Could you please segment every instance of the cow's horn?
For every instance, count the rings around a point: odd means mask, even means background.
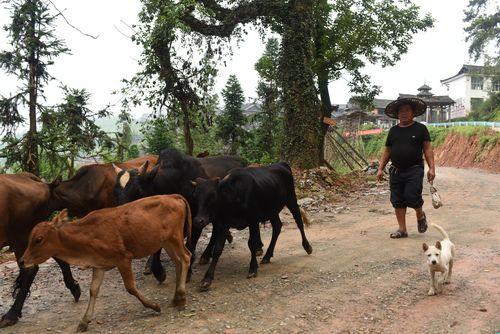
[[[192,180],[190,181],[192,185],[196,187],[197,186],[197,182],[196,182]]]
[[[122,171],[123,171],[120,167],[116,166],[114,163],[112,164],[116,173],[117,174],[118,174]]]
[[[145,160],[147,161],[143,163],[139,169],[139,173],[140,175],[144,175],[147,171],[149,163],[149,160]]]

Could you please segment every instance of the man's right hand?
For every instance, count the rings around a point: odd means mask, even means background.
[[[383,176],[384,178],[383,172],[384,171],[379,169],[377,172],[377,180],[379,181],[383,181]]]

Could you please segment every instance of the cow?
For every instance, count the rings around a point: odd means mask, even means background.
[[[248,227],[250,231],[250,235],[248,243],[251,253],[251,260],[248,275],[248,279],[257,275],[258,266],[256,257],[257,253],[259,229],[259,222],[270,220],[272,227],[272,238],[266,253],[262,259],[261,263],[265,264],[270,262],[282,225],[279,215],[280,211],[286,206],[291,212],[302,237],[302,245],[308,255],[312,253],[312,248],[304,233],[304,221],[309,224],[306,213],[298,207],[293,176],[290,166],[283,162],[268,166],[240,168],[233,170],[221,180],[214,178],[207,180],[198,179],[192,183],[196,188],[193,196],[197,213],[193,219],[193,230],[202,228],[211,220],[213,224],[215,240],[212,259],[199,288],[203,291],[208,290],[214,278],[215,267],[223,250],[229,228],[244,229]]]
[[[94,269],[90,290],[90,298],[87,310],[78,327],[78,331],[86,331],[93,315],[95,302],[106,271],[116,267],[121,275],[127,292],[133,295],[147,308],[160,312],[160,306],[144,297],[136,287],[131,264],[133,259],[142,258],[164,248],[169,255],[176,268],[176,286],[173,305],[181,309],[185,307],[186,299],[185,283],[191,255],[184,243],[185,238],[189,241],[191,230],[191,217],[190,208],[186,200],[181,195],[162,195],[145,198],[113,208],[107,208],[95,211],[76,221],[68,221],[68,211],[64,210],[51,221],[38,224],[32,231],[26,251],[20,260],[20,264],[28,268],[44,262],[51,257],[58,257],[71,264],[85,268],[90,267]]]
[[[159,156],[153,155],[147,155],[121,163],[90,164],[90,165],[82,166],[73,177],[65,181],[55,181],[50,184],[51,190],[51,199],[50,203],[52,211],[59,211],[66,207],[69,211],[70,216],[82,217],[91,212],[98,209],[116,206],[117,202],[113,192],[114,185],[116,177],[113,166],[118,166],[125,169],[136,168],[141,168],[146,162],[155,164]],[[148,261],[145,267],[144,274],[151,274],[151,261]],[[155,275],[156,279],[161,283],[166,278],[164,272],[159,272],[159,276]],[[155,265],[161,265],[161,263],[155,263]]]
[[[112,163],[106,163],[104,164],[94,164],[81,167],[73,177],[68,180],[60,182],[56,181],[51,184],[51,210],[58,211],[66,207],[69,211],[70,216],[82,217],[92,211],[103,208],[112,207],[117,204],[113,191],[116,177]],[[147,155],[142,157],[131,160],[121,163],[116,163],[115,165],[125,169],[134,168],[139,168],[147,161],[154,164],[157,161],[158,157],[154,155]]]
[[[245,166],[246,162],[241,158],[234,156],[212,156],[198,159],[184,154],[175,149],[165,149],[160,153],[157,164],[148,173],[146,170],[147,165],[139,169],[125,170],[119,167],[115,167],[116,173],[116,181],[114,190],[119,204],[125,203],[149,196],[161,194],[180,194],[185,197],[190,204],[193,204],[193,194],[195,188],[191,181],[199,177],[205,178],[212,177],[224,177],[230,170]],[[193,255],[191,262],[191,267],[193,263],[196,245],[201,235],[202,229],[193,229],[193,234],[191,240],[192,244],[188,246]],[[207,248],[200,259],[201,263],[207,263],[212,253],[213,241]],[[160,273],[153,271],[156,276],[164,276],[164,273]],[[229,232],[225,238],[231,240]],[[191,276],[192,271],[190,267],[188,278]],[[260,233],[257,238],[260,242]],[[154,267],[161,268],[159,265]],[[154,256],[158,257],[158,253]]]
[[[14,253],[17,261],[22,256],[28,244],[29,234],[35,225],[48,217],[51,213],[48,207],[50,195],[49,186],[33,174],[26,173],[6,174],[0,175],[0,248],[8,245]],[[8,311],[0,320],[0,328],[14,325],[22,315],[23,306],[38,270],[38,265],[29,269],[21,268],[15,283],[15,302]],[[62,271],[65,284],[72,294],[75,301],[79,300],[81,292],[79,285],[73,278],[68,264],[56,258],[55,259]]]

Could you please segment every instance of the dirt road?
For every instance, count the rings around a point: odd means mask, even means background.
[[[299,234],[294,224],[286,224],[280,237],[271,264],[260,265],[258,278],[245,279],[250,258],[246,242],[246,231],[234,233],[236,239],[224,252],[218,265],[212,291],[202,293],[196,289],[206,267],[197,265],[193,282],[188,285],[188,303],[185,311],[179,312],[170,307],[174,287],[172,266],[168,265],[168,278],[164,284],[158,285],[153,278],[142,276],[141,271],[144,261],[137,261],[135,266],[138,285],[145,295],[158,301],[163,307],[161,315],[145,309],[136,299],[126,293],[116,269],[107,273],[96,307],[96,315],[88,330],[94,333],[253,333],[257,332],[298,333],[382,332],[391,333],[496,333],[500,330],[500,176],[477,171],[439,168],[437,183],[446,205],[438,210],[431,208],[428,192],[425,193],[427,217],[445,228],[458,248],[452,281],[439,296],[427,297],[428,277],[421,249],[423,241],[433,242],[439,238],[439,233],[431,228],[424,236],[417,233],[414,215],[408,215],[410,238],[392,241],[387,235],[396,227],[387,194],[361,195],[359,199],[343,205],[349,207],[340,213],[324,212],[311,213],[313,224],[306,232],[315,252],[309,257],[301,247]],[[91,271],[74,270],[84,290],[80,303],[73,303],[69,292],[65,289],[58,268],[50,262],[41,269],[25,306],[22,319],[17,325],[3,330],[7,333],[73,332],[87,305]],[[12,263],[0,266],[0,310],[3,314],[12,303],[9,293],[16,274]],[[270,238],[270,227],[261,231],[266,245]],[[290,215],[284,215],[284,221],[291,222]]]

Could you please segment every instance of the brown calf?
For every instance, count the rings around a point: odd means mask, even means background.
[[[41,263],[54,256],[74,265],[93,268],[93,275],[90,291],[90,298],[87,310],[77,329],[85,332],[93,315],[95,301],[104,276],[104,272],[117,266],[127,291],[138,298],[144,306],[159,312],[160,306],[146,299],[136,288],[131,265],[132,259],[138,259],[154,253],[159,249],[164,248],[176,266],[176,289],[173,301],[174,305],[181,308],[185,306],[185,283],[191,254],[184,244],[184,238],[190,239],[191,229],[191,215],[189,205],[181,195],[160,195],[142,199],[117,207],[97,210],[76,221],[68,222],[67,211],[63,211],[51,221],[38,224],[32,231],[27,249],[20,262],[28,267]]]

